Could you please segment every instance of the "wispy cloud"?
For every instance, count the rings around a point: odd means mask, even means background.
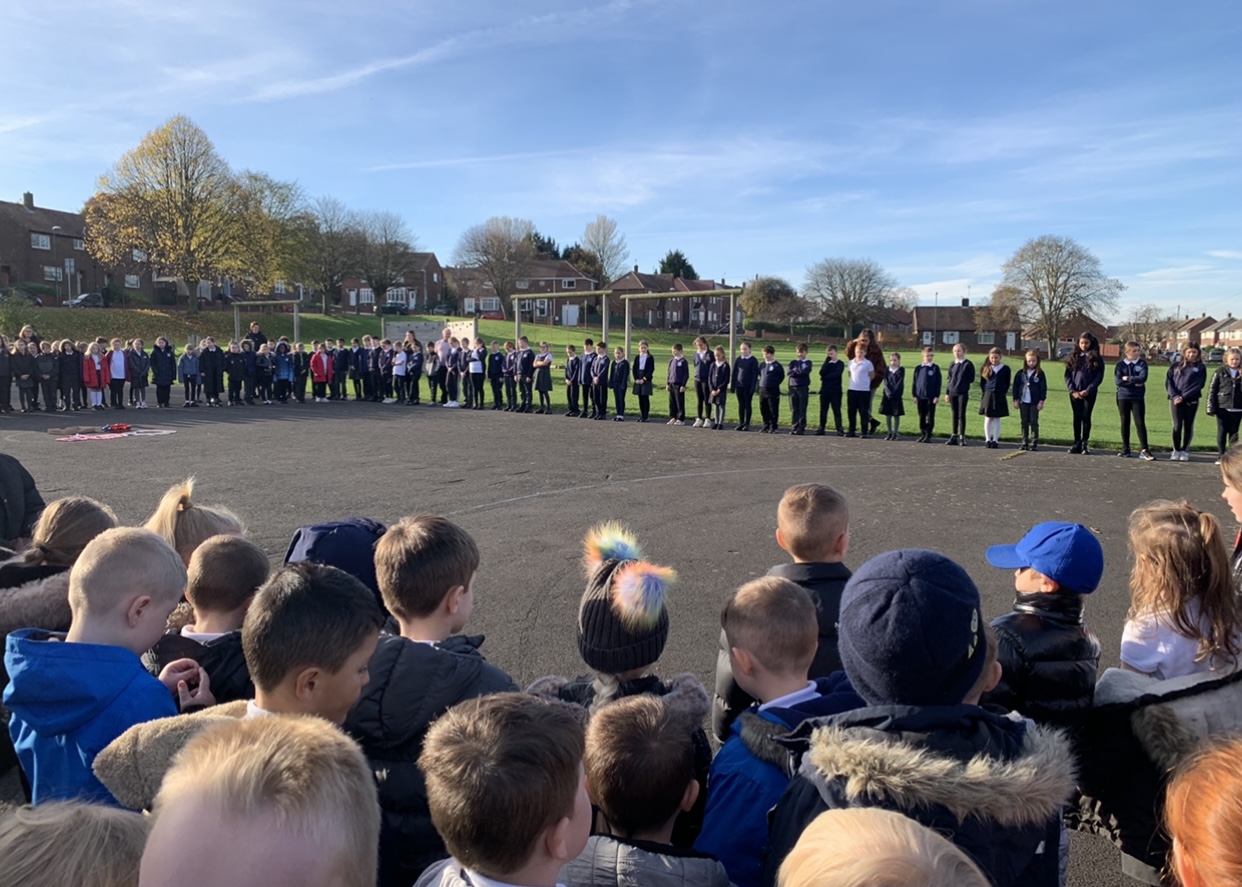
[[[1242,261],[1242,251],[1236,250],[1209,250],[1206,255],[1216,258],[1238,261]]]

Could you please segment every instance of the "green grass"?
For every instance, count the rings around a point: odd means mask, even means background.
[[[159,335],[167,335],[179,348],[189,335],[213,335],[228,341],[234,333],[233,311],[208,310],[192,316],[183,311],[102,309],[22,308],[0,310],[0,331],[11,335],[24,323],[32,323],[44,338],[86,340],[96,336],[143,337],[149,344]],[[572,343],[580,349],[584,338],[600,339],[600,326],[571,328],[524,323],[521,330],[538,351],[537,342],[548,341],[555,356],[553,404],[560,412],[568,408],[562,370],[565,346]],[[328,337],[349,339],[381,333],[380,318],[368,315],[303,313],[300,334],[304,343]],[[1047,363],[1050,397],[1041,416],[1041,441],[1051,446],[1072,443],[1072,418],[1068,397],[1061,382],[1061,363]],[[1157,452],[1167,452],[1171,446],[1171,420],[1163,385],[1168,365],[1154,361],[1150,367],[1147,420],[1150,443]],[[1111,361],[1094,410],[1092,444],[1100,449],[1120,448],[1120,430]],[[672,343],[681,342],[690,356],[695,335],[635,329],[632,334],[633,352],[644,337],[660,364],[656,379],[662,380]],[[269,337],[293,336],[292,313],[261,313],[243,313],[243,333],[250,320],[258,320]],[[912,367],[922,360],[917,352],[902,352],[902,364],[908,368],[906,413],[902,425],[905,436],[917,435],[917,413],[908,391]],[[511,321],[479,321],[479,334],[487,341],[513,339],[514,327]],[[1196,426],[1197,449],[1214,450],[1216,422],[1201,411]],[[808,412],[812,426],[818,423],[817,373],[825,346],[814,345],[809,356],[816,366]],[[967,435],[981,440],[984,420],[977,412],[979,397],[977,389],[972,396]],[[1020,441],[1020,424],[1016,412],[1003,422],[1002,441]],[[667,415],[667,396],[659,385],[653,397],[653,417]],[[773,341],[778,359],[785,363],[795,355],[793,343]],[[610,349],[625,342],[622,325],[614,322],[609,329]],[[936,425],[943,435],[949,424],[949,407],[939,406]],[[389,317],[393,320],[445,321],[445,317]],[[632,394],[627,397],[627,412],[635,416],[638,402]],[[687,408],[693,419],[695,400],[692,390],[687,392]],[[951,358],[946,350],[936,356],[943,370]],[[736,402],[730,397],[728,418],[736,422]],[[728,343],[728,336],[711,337],[712,345]],[[1005,360],[1015,372],[1021,361],[1015,357]],[[750,339],[757,356],[764,340]],[[782,420],[789,421],[788,401],[782,407]],[[970,355],[979,370],[982,354]],[[872,406],[879,407],[878,393]]]

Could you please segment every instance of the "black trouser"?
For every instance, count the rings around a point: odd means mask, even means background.
[[[257,381],[256,377],[251,375],[243,376],[244,388],[244,396],[247,401],[253,403],[256,397]]]
[[[420,397],[420,384],[421,372],[407,373],[407,385],[408,395],[407,399],[409,403],[417,405],[421,402]]]
[[[444,391],[442,395],[442,403],[451,402],[458,402],[458,373],[454,372],[446,372],[444,379]]]
[[[230,404],[236,403],[240,403],[241,399],[242,379],[230,377],[228,381],[228,398]],[[157,392],[157,401],[158,399],[158,390]]]
[[[710,394],[709,382],[696,380],[695,382],[696,408],[696,418],[704,420],[706,412],[706,418],[710,418],[710,412],[708,409]]]
[[[393,390],[393,398],[399,403],[404,403],[407,398],[407,376],[403,374],[399,375],[395,374],[392,376]]]
[[[451,375],[455,377],[455,373],[450,373],[448,367],[442,365],[437,372],[438,381],[441,391],[441,404],[447,403],[449,399],[448,394],[448,381]]]
[[[936,399],[930,399],[916,398],[916,405],[918,413],[920,431],[926,436],[930,438],[934,433],[936,405]]]
[[[199,384],[197,374],[190,376],[186,376],[183,381],[185,402],[192,403],[197,400],[199,392]]]
[[[650,403],[651,397],[647,394],[638,394],[637,398],[639,406],[640,418],[644,420],[648,419],[650,410]]]
[[[377,395],[380,399],[393,399],[393,392],[394,378],[391,372],[386,373],[380,373]]]
[[[363,400],[363,386],[361,377],[354,371],[350,376],[355,400]]]
[[[1172,435],[1174,451],[1188,451],[1193,437],[1195,419],[1199,405],[1199,400],[1190,401],[1184,400],[1178,405],[1170,401],[1172,416]]]
[[[601,383],[592,385],[593,405],[593,414],[597,416],[606,416],[608,409],[608,385]]]
[[[441,402],[437,397],[437,391],[441,389],[441,378],[440,374],[437,370],[435,373],[428,373],[427,377],[429,390],[429,404],[434,405]]]
[[[1145,420],[1145,400],[1123,400],[1119,399],[1117,403],[1120,414],[1122,447],[1123,451],[1130,451],[1130,420],[1133,416],[1134,427],[1137,433],[1140,450],[1148,450],[1148,438]]]
[[[170,399],[171,385],[162,385],[158,384],[155,386],[156,390],[157,405],[162,406],[167,408],[170,404]]]
[[[1218,455],[1223,455],[1230,445],[1237,443],[1240,423],[1242,423],[1242,412],[1236,411],[1220,411],[1216,413],[1217,425],[1217,441]]]
[[[950,394],[949,399],[951,410],[951,436],[965,438],[966,434],[967,413],[969,394],[954,395]]]
[[[580,385],[575,381],[570,380],[567,386],[568,412],[575,413],[579,413],[579,403]]]
[[[739,420],[739,425],[746,426],[750,424],[752,413],[753,397],[754,393],[753,389],[746,388],[742,389],[734,389],[738,404]]]
[[[66,408],[71,406],[75,409],[79,409],[82,405],[81,396],[81,387],[77,381],[73,379],[61,379],[59,387],[61,397]],[[0,379],[0,381],[5,389],[5,394],[7,394],[7,379]],[[7,401],[7,396],[2,398]]]
[[[520,407],[526,410],[530,409],[532,405],[533,391],[533,380],[529,377],[521,377],[519,383]]]
[[[1024,442],[1037,443],[1039,438],[1039,410],[1036,402],[1029,403],[1019,402],[1019,412]]]
[[[1092,415],[1098,391],[1092,391],[1084,398],[1078,398],[1071,396],[1070,401],[1073,417],[1073,429],[1075,442],[1084,446],[1088,445],[1091,432],[1092,420]]]
[[[471,386],[473,393],[474,406],[478,408],[483,408],[485,404],[485,392],[484,381],[485,377],[483,373],[472,373],[469,374],[471,381]]]
[[[308,379],[308,375],[296,375],[293,387],[293,393],[296,399],[300,402],[304,402],[306,393],[306,388]]]
[[[809,389],[805,387],[789,387],[789,397],[791,409],[791,420],[794,430],[804,430],[806,426],[807,411],[809,396]]]
[[[4,411],[11,410],[12,375],[5,376],[0,376],[0,411]]]
[[[498,409],[502,408],[503,404],[503,379],[499,377],[489,379],[492,391],[493,399],[493,408]]]
[[[20,407],[23,412],[28,411],[36,406],[33,396],[36,390],[36,386],[32,383],[29,383],[29,387],[23,387],[19,384],[18,390]]]
[[[316,382],[312,382],[312,396],[316,399],[321,399],[327,396],[328,383],[315,381]]]
[[[761,416],[765,428],[777,428],[779,424],[780,408],[780,392],[778,388],[759,388],[759,395]]]
[[[276,400],[282,403],[288,402],[292,387],[291,381],[284,379],[278,379],[275,383],[275,388]]]
[[[841,410],[842,394],[840,389],[831,391],[824,389],[820,393],[819,429],[825,430],[830,407],[834,418],[835,428],[838,432],[842,430],[842,414]]]
[[[847,390],[848,433],[855,434],[856,429],[865,435],[870,434],[870,424],[871,390],[862,391],[856,390]]]
[[[373,374],[369,371],[365,371],[361,374],[362,396],[365,399],[370,400],[375,397],[375,384]]]
[[[256,381],[256,391],[258,398],[264,401],[272,401],[272,378],[269,376],[259,376]]]
[[[118,380],[114,379],[109,381],[110,397],[110,406],[115,407],[124,407],[124,391],[125,381],[123,378]],[[53,394],[52,408],[55,405]]]
[[[218,378],[213,374],[205,379],[203,385],[205,394],[209,402],[213,401],[218,402],[221,389],[221,384]]]
[[[131,384],[130,389],[130,395],[131,403],[138,403],[145,404],[146,391],[147,387],[146,382],[139,384]],[[65,402],[66,408],[69,404],[68,397],[66,397]]]
[[[46,411],[55,411],[57,407],[58,384],[56,378],[39,380],[42,391],[45,404]]]
[[[508,409],[513,410],[517,408],[517,381],[515,376],[506,376],[504,380],[506,403]]]
[[[685,413],[685,394],[684,389],[679,386],[673,385],[668,385],[670,419],[684,421]]]
[[[371,399],[377,401],[387,396],[385,393],[385,379],[390,380],[392,376],[386,376],[378,369],[372,369],[368,374],[371,387]]]
[[[615,412],[617,416],[624,416],[625,412],[626,396],[626,388],[622,387],[613,388],[613,393]]]

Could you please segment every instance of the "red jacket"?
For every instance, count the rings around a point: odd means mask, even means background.
[[[310,368],[312,383],[328,383],[332,381],[334,373],[334,364],[333,357],[325,353],[317,352],[311,357]]]
[[[82,379],[86,388],[94,390],[105,390],[111,381],[110,360],[105,356],[100,356],[100,366],[96,368],[93,356],[87,354],[82,357]]]

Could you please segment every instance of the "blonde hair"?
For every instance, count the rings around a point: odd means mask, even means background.
[[[139,528],[119,527],[104,531],[84,548],[69,574],[68,600],[75,619],[84,612],[104,613],[140,595],[149,595],[153,600],[164,602],[180,598],[184,591],[187,579],[186,568],[167,542],[151,531]]]
[[[1165,826],[1174,843],[1172,858],[1176,867],[1178,863],[1191,866],[1206,887],[1224,887],[1242,882],[1242,740],[1236,739],[1202,749],[1179,766],[1168,786],[1164,806]]]
[[[813,661],[818,646],[818,624],[815,606],[806,590],[788,579],[772,576],[765,576],[742,585],[727,602],[721,612],[720,622],[730,646],[744,649],[769,670],[787,674],[805,672]]]
[[[907,816],[879,808],[853,808],[827,811],[819,815],[806,829],[779,869],[778,887],[991,887],[988,879],[963,851],[938,834]]]
[[[777,521],[783,542],[790,554],[798,560],[810,562],[822,561],[830,557],[841,535],[848,531],[849,514],[845,497],[835,490],[822,484],[808,483],[787,488],[778,506]]]
[[[194,481],[192,477],[179,484],[174,485],[162,497],[155,511],[146,522],[145,527],[163,537],[177,552],[187,565],[194,550],[205,540],[217,535],[245,535],[245,528],[240,518],[231,511],[220,506],[198,506],[191,501]]]
[[[1178,635],[1198,641],[1197,662],[1220,656],[1235,662],[1239,652],[1239,636],[1242,632],[1242,611],[1233,584],[1228,552],[1218,520],[1212,514],[1197,510],[1186,501],[1155,500],[1132,511],[1129,522],[1129,539],[1134,559],[1130,582],[1129,619],[1152,615],[1165,620]],[[1192,603],[1198,604],[1198,619],[1192,611]]]
[[[114,808],[74,802],[52,802],[14,809],[0,819],[0,858],[5,862],[0,868],[0,887],[134,887],[138,882],[140,862],[147,834],[147,824],[140,814]]]
[[[153,806],[152,847],[157,846],[161,818],[180,805],[193,806],[196,820],[216,816],[220,822],[249,822],[284,834],[299,835],[330,856],[331,882],[350,887],[374,887],[381,814],[373,775],[359,747],[336,727],[315,716],[280,716],[254,719],[204,728],[181,749],[165,777]]]
[[[29,546],[22,555],[23,563],[71,567],[89,543],[100,534],[117,526],[119,520],[108,506],[87,497],[66,497],[54,501],[46,506],[33,529]]]

